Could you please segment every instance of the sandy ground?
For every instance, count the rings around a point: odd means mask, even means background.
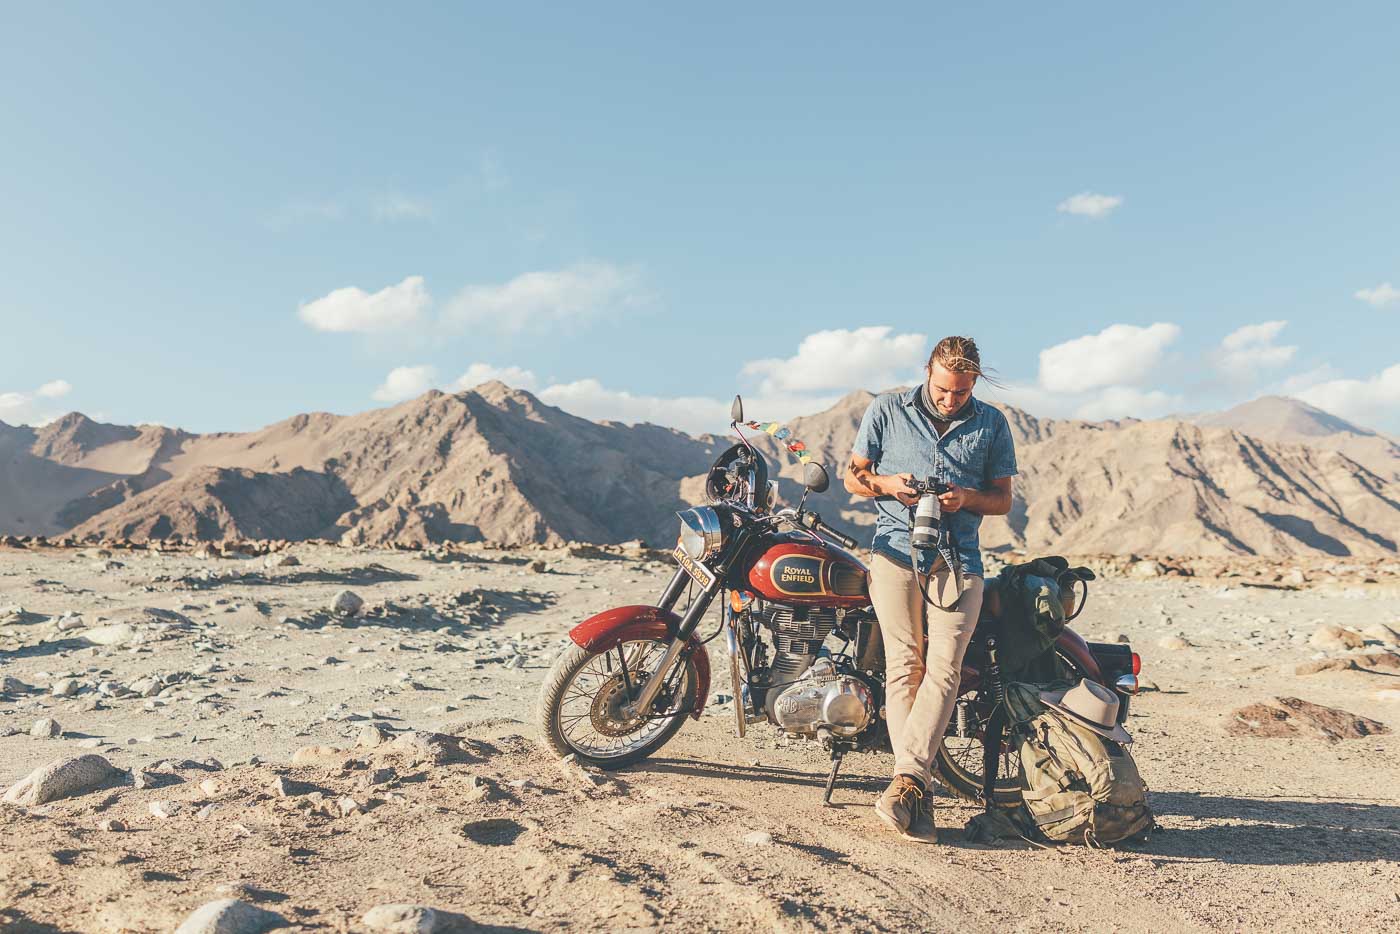
[[[1112,850],[968,845],[960,838],[971,807],[940,797],[938,845],[892,838],[870,810],[891,762],[882,755],[849,756],[834,809],[820,806],[826,756],[812,744],[785,745],[765,726],[736,741],[728,706],[689,724],[653,759],[600,784],[565,769],[533,741],[532,708],[537,687],[570,624],[608,605],[652,602],[671,571],[659,561],[544,555],[546,570],[530,570],[534,553],[495,551],[453,556],[296,546],[300,566],[264,568],[262,562],[129,553],[0,551],[0,677],[18,679],[0,699],[0,788],[54,759],[96,752],[142,780],[37,807],[0,806],[0,931],[169,931],[205,901],[234,896],[280,914],[292,929],[358,931],[365,911],[386,902],[431,905],[444,914],[440,930],[753,930],[1393,930],[1400,915],[1400,731],[1339,742],[1228,736],[1231,710],[1275,696],[1295,696],[1400,727],[1400,704],[1379,692],[1400,687],[1400,675],[1354,671],[1297,676],[1294,666],[1324,654],[1307,639],[1320,624],[1400,626],[1400,593],[1394,585],[1273,591],[1212,581],[1099,581],[1076,628],[1090,636],[1126,632],[1160,690],[1139,696],[1129,723],[1162,829],[1144,844]],[[397,731],[439,731],[457,738],[444,755],[354,745],[369,722]],[[346,588],[364,598],[372,614],[346,623],[322,612]],[[294,768],[293,751],[317,743],[346,750]],[[33,723],[49,716],[61,725],[58,738],[29,736]],[[1191,647],[1158,647],[1175,634]],[[91,646],[90,633],[122,643]]]

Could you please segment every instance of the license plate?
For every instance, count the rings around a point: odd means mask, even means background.
[[[716,578],[713,572],[687,554],[679,544],[672,553],[679,565],[698,583],[707,591],[713,587]]]

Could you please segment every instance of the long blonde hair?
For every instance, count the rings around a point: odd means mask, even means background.
[[[979,348],[973,338],[962,336],[948,336],[939,341],[933,350],[926,365],[926,371],[930,374],[935,362],[952,372],[971,373],[995,386],[1000,385],[997,379],[987,371],[991,368],[984,369],[981,363]]]

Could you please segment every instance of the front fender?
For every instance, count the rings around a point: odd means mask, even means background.
[[[597,614],[577,624],[569,633],[571,640],[588,651],[599,653],[610,651],[623,641],[648,639],[666,643],[681,620],[675,614],[653,606],[634,605],[613,608]],[[693,636],[688,641],[688,653],[695,666],[697,681],[695,702],[690,714],[698,720],[708,699],[711,674],[708,654],[703,644]]]

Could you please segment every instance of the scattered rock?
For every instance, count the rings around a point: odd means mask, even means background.
[[[1283,575],[1279,582],[1287,586],[1300,587],[1306,584],[1308,579],[1306,574],[1300,569],[1294,568]]]
[[[1356,670],[1357,666],[1355,660],[1348,658],[1334,659],[1316,660],[1299,664],[1295,669],[1295,675],[1306,676],[1328,671]]]
[[[296,750],[292,757],[291,764],[295,766],[340,766],[346,758],[342,751],[334,747],[322,745],[303,746]]]
[[[431,934],[439,929],[439,917],[435,910],[426,906],[402,904],[378,905],[365,914],[361,920],[363,927],[376,934]]]
[[[1148,559],[1138,561],[1129,566],[1127,574],[1131,577],[1141,579],[1155,578],[1164,575],[1166,568],[1155,560]]]
[[[1379,722],[1338,709],[1326,707],[1291,697],[1276,697],[1270,702],[1253,704],[1233,712],[1226,731],[1232,734],[1270,738],[1293,737],[1312,737],[1325,739],[1329,742],[1389,733],[1389,728]]]
[[[1157,642],[1158,647],[1166,650],[1175,651],[1186,649],[1192,647],[1191,643],[1181,636],[1172,635],[1160,638]]]
[[[53,696],[62,697],[71,697],[77,694],[79,690],[79,681],[70,678],[56,681],[51,685],[50,692]]]
[[[352,591],[347,590],[339,593],[335,598],[332,604],[332,611],[337,615],[345,617],[352,617],[360,614],[364,607],[364,600]]]
[[[1341,627],[1329,624],[1319,627],[1308,640],[1311,645],[1322,648],[1335,649],[1349,649],[1362,647],[1366,641],[1361,634]]]
[[[379,746],[391,740],[391,734],[384,729],[380,724],[371,722],[361,727],[357,737],[356,745],[360,747],[371,748]]]
[[[29,736],[37,738],[55,738],[61,735],[62,729],[59,723],[55,720],[51,718],[44,718],[35,722],[29,732]]]
[[[1113,632],[1103,635],[1103,642],[1125,644],[1130,643],[1130,638],[1127,634],[1120,632]]]
[[[288,924],[285,917],[231,897],[206,904],[187,917],[185,921],[176,929],[176,934],[259,934]]]
[[[34,691],[34,687],[18,679],[11,676],[0,676],[0,694],[11,696],[30,693]]]
[[[115,646],[122,645],[132,642],[136,637],[136,629],[128,623],[118,623],[89,629],[81,633],[80,638],[92,645],[103,646]]]
[[[149,813],[153,816],[160,819],[169,819],[180,813],[184,806],[180,802],[162,799],[149,802],[148,807]]]
[[[31,772],[28,776],[10,788],[1,801],[30,807],[83,794],[106,787],[116,782],[125,773],[113,766],[101,755],[87,754],[74,758],[56,760]]]
[[[465,750],[459,738],[437,733],[415,731],[400,734],[391,741],[377,748],[376,753],[400,759],[411,765],[440,765],[456,762],[472,761],[475,757]]]
[[[124,832],[127,828],[123,821],[113,819],[110,819],[99,822],[98,826],[99,830],[105,832]]]
[[[744,844],[750,846],[766,846],[773,844],[773,837],[771,833],[760,831],[755,831],[746,835],[743,839]]]
[[[263,565],[266,568],[292,567],[299,566],[301,563],[294,555],[283,553],[269,555],[264,558]]]
[[[542,559],[538,559],[530,562],[529,569],[531,572],[543,574],[548,572],[549,568],[547,562]]]
[[[1356,664],[1364,668],[1375,669],[1386,671],[1400,671],[1400,654],[1388,652],[1378,652],[1358,655],[1354,657]]]
[[[1377,622],[1369,625],[1361,630],[1363,636],[1369,639],[1377,641],[1387,645],[1393,645],[1400,644],[1400,632],[1385,624]]]
[[[211,779],[206,779],[200,782],[199,787],[202,793],[209,797],[213,797],[219,794],[222,788],[221,784],[217,780]]]

